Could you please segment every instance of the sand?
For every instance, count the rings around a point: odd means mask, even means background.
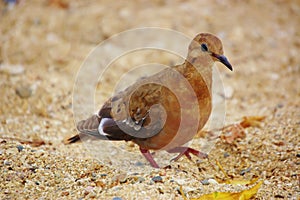
[[[245,179],[258,178],[264,182],[255,199],[299,199],[300,131],[300,54],[300,5],[298,1],[173,1],[103,1],[89,0],[59,1],[20,0],[18,4],[8,6],[1,0],[0,5],[0,89],[2,96],[0,102],[0,199],[124,199],[183,199],[180,186],[187,197],[194,198],[215,191],[239,191],[245,187],[237,185],[231,186],[220,182],[226,178],[215,163],[218,161],[230,177]],[[240,122],[244,116],[266,116],[260,127],[250,127],[245,130],[246,138],[236,140],[231,144],[218,139],[209,154],[210,162],[192,157],[193,161],[183,158],[176,162],[171,162],[169,169],[152,169],[138,153],[137,147],[130,143],[121,142],[117,144],[137,156],[132,159],[141,170],[129,169],[130,166],[117,166],[97,159],[107,152],[96,152],[98,157],[90,153],[86,146],[87,142],[70,145],[65,145],[62,140],[76,133],[72,106],[73,90],[77,73],[89,52],[101,42],[122,31],[134,28],[152,26],[176,30],[191,38],[200,32],[212,32],[222,39],[226,55],[234,66],[234,73],[218,64],[226,94],[226,117],[224,125]],[[113,70],[97,87],[97,109],[109,97],[121,74],[134,64],[141,63],[147,58],[169,65],[177,62],[175,58],[166,54],[155,54],[150,51],[136,56],[120,58],[118,70]],[[126,153],[118,156],[126,158]]]

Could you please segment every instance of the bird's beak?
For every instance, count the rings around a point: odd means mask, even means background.
[[[222,63],[230,70],[233,71],[233,67],[232,66],[229,62],[228,60],[224,55],[212,54],[212,56],[214,56],[216,58]]]

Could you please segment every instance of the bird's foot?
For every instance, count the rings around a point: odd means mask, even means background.
[[[176,147],[167,151],[170,153],[178,153],[180,154],[171,160],[172,161],[176,161],[183,156],[186,156],[190,161],[191,159],[191,155],[189,154],[192,154],[202,159],[208,158],[208,155],[206,153],[202,152],[199,151],[192,148],[186,147]]]
[[[156,168],[160,168],[158,164],[156,162],[152,156],[152,155],[149,150],[140,148],[140,150],[142,154],[149,162],[152,167]]]

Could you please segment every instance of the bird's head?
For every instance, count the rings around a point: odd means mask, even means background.
[[[223,54],[223,48],[221,40],[217,37],[209,33],[200,33],[194,38],[189,47],[189,52],[188,57],[192,60],[193,58],[197,58],[199,56],[204,55],[205,57],[209,56],[210,59],[214,61],[218,61],[222,63],[229,69],[232,71],[233,69],[231,65],[227,59]]]

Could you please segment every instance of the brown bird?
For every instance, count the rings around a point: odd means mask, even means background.
[[[78,123],[77,128],[80,133],[68,139],[66,143],[72,143],[77,141],[84,136],[93,136],[98,139],[119,140],[131,141],[139,145],[140,151],[153,167],[159,168],[158,164],[154,160],[149,150],[165,150],[171,153],[179,153],[179,155],[172,160],[177,160],[184,155],[189,159],[191,159],[190,153],[202,158],[206,158],[207,154],[191,148],[183,146],[193,138],[195,134],[201,130],[209,118],[212,108],[212,69],[214,62],[219,61],[232,71],[232,66],[223,54],[223,49],[221,41],[214,35],[207,33],[200,33],[194,38],[189,46],[187,58],[183,64],[167,68],[151,76],[141,79],[123,91],[118,93],[106,101],[98,113]]]

